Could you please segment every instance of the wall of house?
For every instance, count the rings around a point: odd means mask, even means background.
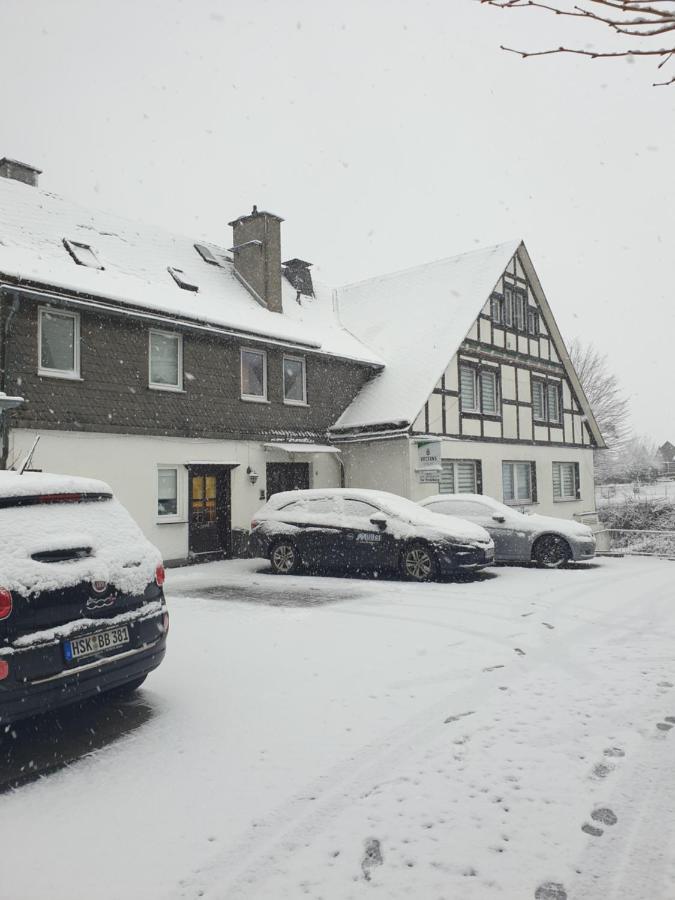
[[[389,491],[407,497],[410,490],[410,475],[408,441],[407,435],[399,438],[338,444],[341,450],[345,474],[345,484],[349,487]]]
[[[264,438],[280,440],[287,436],[321,439],[373,372],[371,368],[350,361],[238,339],[206,335],[175,326],[183,336],[183,391],[157,390],[148,386],[149,324],[131,316],[109,316],[81,310],[81,381],[38,375],[38,302],[23,297],[12,327],[7,357],[7,391],[20,393],[28,402],[13,415],[13,424],[18,428],[65,429],[75,431],[243,440]],[[240,347],[254,347],[267,351],[268,402],[241,400]],[[283,396],[282,362],[284,353],[306,358],[307,406],[284,404]]]
[[[248,531],[253,514],[264,504],[266,462],[308,462],[310,466],[310,487],[338,487],[341,482],[340,466],[334,454],[289,454],[278,449],[268,450],[260,442],[115,435],[90,432],[75,433],[53,430],[40,431],[41,438],[32,461],[33,467],[52,472],[98,478],[107,482],[150,540],[158,547],[166,561],[184,561],[188,555],[188,471],[185,465],[190,462],[237,463],[231,474],[232,529],[241,532]],[[157,514],[157,469],[162,466],[177,466],[179,470],[179,521],[161,521]],[[29,450],[37,431],[14,428],[10,434],[10,459],[19,459]],[[246,471],[250,467],[260,476],[255,485],[251,484]]]
[[[502,462],[512,461],[536,463],[536,486],[537,498],[535,503],[517,504],[539,514],[568,518],[594,513],[595,509],[593,458],[593,448],[559,447],[553,448],[541,445],[510,444],[455,440],[441,440],[442,460],[473,460],[481,463],[482,483],[482,493],[504,503],[502,483]],[[580,483],[578,500],[553,500],[553,462],[575,462],[579,464]],[[439,493],[439,484],[421,484],[415,470],[417,459],[417,449],[415,441],[411,439],[409,459],[411,499],[420,500]]]

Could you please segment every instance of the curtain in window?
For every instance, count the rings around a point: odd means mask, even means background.
[[[477,407],[476,374],[475,370],[469,367],[460,367],[460,374],[461,406],[463,410],[476,411]]]
[[[74,317],[50,312],[41,312],[41,367],[60,371],[73,372],[75,368],[75,321]]]
[[[531,467],[529,462],[525,463],[519,463],[515,464],[516,474],[516,499],[521,500],[528,500],[532,497],[531,486]]]
[[[577,491],[576,486],[576,463],[553,463],[553,491],[554,499],[572,499],[576,498]]]
[[[458,462],[456,465],[456,493],[476,493],[476,468],[474,462]]]
[[[533,414],[534,419],[542,421],[546,418],[545,413],[544,390],[544,385],[541,381],[532,380],[532,392]]]
[[[150,337],[150,382],[156,384],[174,386],[179,386],[179,335],[169,335],[151,332]]]
[[[284,399],[301,403],[305,403],[304,388],[304,362],[299,359],[284,358]]]
[[[265,391],[264,378],[264,357],[262,353],[247,351],[243,351],[241,359],[242,361],[242,394],[250,396],[264,396]]]
[[[512,464],[508,463],[502,463],[503,485],[503,497],[505,502],[513,501],[515,499],[514,484],[514,473]]]
[[[558,384],[549,383],[547,386],[548,416],[549,421],[554,422],[560,422],[559,396]]]
[[[493,372],[481,372],[481,390],[482,412],[486,414],[493,414],[497,413],[497,399],[496,376]]]
[[[529,462],[505,462],[502,464],[503,484],[503,496],[505,502],[526,501],[533,499],[532,480],[532,464]]]
[[[177,469],[160,469],[158,472],[158,515],[177,515]]]

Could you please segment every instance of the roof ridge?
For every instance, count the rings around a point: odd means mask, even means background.
[[[353,282],[346,283],[336,289],[340,291],[374,282],[396,277],[423,269],[427,269],[439,265],[480,253],[486,253],[490,251],[498,251],[508,247],[513,246],[514,251],[523,243],[522,239],[518,238],[496,244],[467,251],[451,256],[438,259],[397,270],[370,277]]]

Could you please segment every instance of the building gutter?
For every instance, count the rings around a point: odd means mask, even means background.
[[[74,296],[39,287],[25,287],[0,280],[0,292],[11,290],[18,296],[24,296],[33,300],[64,304],[122,318],[134,318],[169,327],[179,326],[183,330],[257,342],[265,345],[305,351],[325,357],[342,360],[378,370],[383,368],[383,364],[324,352],[319,343],[287,340],[266,336],[254,331],[246,331],[203,323],[166,314],[145,311],[135,307],[119,305],[85,296]]]
[[[9,292],[0,284],[0,307],[3,311],[3,319],[0,334],[0,392],[6,393],[8,363],[9,355],[9,345],[13,321],[19,306],[19,295],[15,292]],[[9,423],[8,418],[9,410],[0,411],[0,470],[5,470],[9,453]],[[4,310],[4,296],[9,296],[13,298],[5,317]]]

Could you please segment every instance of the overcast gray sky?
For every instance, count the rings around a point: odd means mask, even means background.
[[[227,222],[256,204],[284,216],[284,254],[314,261],[322,280],[339,284],[521,236],[525,240],[565,338],[592,340],[607,356],[631,399],[634,426],[659,442],[675,439],[675,228],[675,88],[653,88],[654,63],[554,57],[525,61],[499,50],[499,43],[540,48],[568,41],[601,44],[602,30],[529,12],[502,12],[469,0],[282,0],[0,0],[4,42],[0,56],[0,152],[43,168],[42,187],[78,201],[225,244],[231,239]],[[425,314],[411,300],[411,339],[415,317]]]

